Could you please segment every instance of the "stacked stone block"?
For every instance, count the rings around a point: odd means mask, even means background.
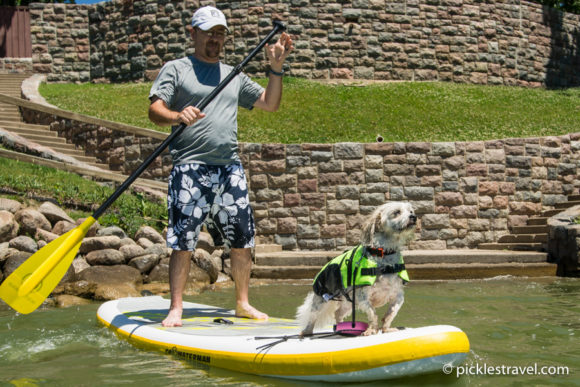
[[[165,62],[190,54],[190,39],[185,27],[190,22],[193,11],[198,7],[197,2],[189,1],[174,2],[153,0],[137,1],[118,0],[109,2],[98,3],[89,14],[91,44],[91,56],[90,60],[92,72],[91,76],[94,81],[109,81],[114,82],[140,80],[152,80]]]
[[[48,82],[87,82],[91,79],[89,57],[90,48],[89,35],[88,6],[64,4],[55,4],[34,3],[30,5],[32,56],[32,70],[37,73],[46,73]]]

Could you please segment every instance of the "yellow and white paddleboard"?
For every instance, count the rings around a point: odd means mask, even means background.
[[[97,316],[100,322],[111,329],[119,336],[140,347],[154,349],[182,358],[198,365],[217,367],[257,375],[315,381],[354,382],[380,380],[441,371],[446,364],[457,366],[463,362],[469,351],[469,342],[465,333],[456,327],[443,325],[404,329],[396,332],[367,336],[347,337],[334,334],[331,327],[308,338],[298,338],[299,326],[295,320],[274,318],[265,321],[236,318],[233,311],[206,305],[184,302],[183,327],[163,328],[160,323],[166,316],[170,301],[155,295],[154,297],[128,298],[106,302],[98,309]]]

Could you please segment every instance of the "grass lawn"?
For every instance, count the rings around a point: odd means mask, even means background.
[[[387,141],[465,141],[567,134],[580,131],[580,87],[561,90],[529,89],[513,87],[470,85],[436,82],[406,82],[376,83],[369,85],[334,85],[285,76],[283,102],[277,113],[241,109],[239,116],[239,141],[245,142],[268,143],[295,143],[374,142],[378,133]],[[168,131],[150,123],[147,117],[149,83],[129,84],[42,84],[40,91],[47,101],[64,109],[137,126]],[[259,84],[266,85],[266,79],[258,79]]]

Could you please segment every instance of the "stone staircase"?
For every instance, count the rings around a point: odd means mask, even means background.
[[[0,128],[7,130],[37,144],[50,148],[59,153],[73,157],[79,161],[98,167],[105,170],[109,170],[108,165],[97,162],[96,158],[85,155],[84,151],[76,148],[75,145],[67,143],[64,138],[60,138],[56,132],[51,131],[49,127],[45,125],[36,125],[24,123],[20,113],[19,107],[10,104],[0,103]],[[21,98],[21,84],[30,75],[24,74],[0,73],[0,93],[10,96]]]
[[[543,252],[547,251],[548,236],[549,230],[547,223],[549,217],[556,215],[566,209],[580,204],[580,195],[569,195],[568,201],[556,204],[554,209],[543,211],[540,216],[531,217],[528,221],[526,226],[513,227],[510,234],[502,236],[496,243],[483,243],[478,246],[479,249],[494,250],[531,251],[538,251]]]

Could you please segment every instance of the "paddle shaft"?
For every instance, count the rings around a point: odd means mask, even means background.
[[[164,150],[176,137],[180,135],[187,126],[185,123],[181,123],[146,159],[116,190],[94,213],[91,217],[98,219],[110,206],[145,170]],[[202,112],[220,92],[229,84],[231,80],[239,74],[247,63],[263,48],[278,31],[286,29],[284,25],[281,21],[274,21],[272,30],[244,60],[233,69],[223,81],[219,83],[213,91],[195,106]]]

